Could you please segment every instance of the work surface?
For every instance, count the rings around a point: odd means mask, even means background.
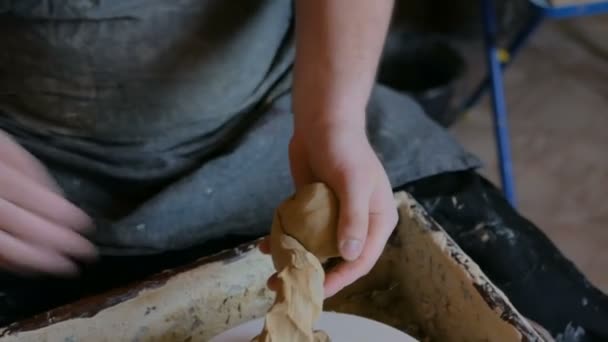
[[[383,322],[417,337],[441,341],[481,340],[534,341],[542,340],[530,324],[466,254],[447,235],[405,191],[395,194],[399,204],[400,222],[380,261],[369,275],[354,284],[326,303],[326,310],[356,314]],[[271,302],[272,293],[266,289],[265,281],[273,270],[271,261],[255,248],[254,242],[154,277],[142,282],[61,308],[9,327],[0,341],[53,341],[57,340],[84,341],[206,341],[225,330],[254,318],[263,317]]]
[[[488,276],[504,291],[519,310],[526,316],[541,324],[557,336],[568,327],[580,327],[601,337],[608,337],[608,298],[587,283],[585,278],[565,259],[558,252],[534,225],[517,214],[504,200],[496,189],[473,172],[440,175],[416,182],[405,187],[458,243],[481,267]],[[190,263],[203,253],[211,252],[211,248],[175,255],[133,259],[108,260],[88,270],[82,280],[69,282],[25,282],[14,279],[3,279],[0,297],[0,319],[5,322],[14,321],[55,306],[75,300],[83,295],[102,291],[129,281],[141,278],[157,269],[172,268]],[[375,289],[372,296],[379,301],[378,311],[387,312],[386,308],[395,308],[389,292]],[[229,247],[216,245],[216,251]],[[562,298],[558,304],[553,298]],[[384,289],[395,289],[387,285]],[[368,298],[364,295],[355,298]]]

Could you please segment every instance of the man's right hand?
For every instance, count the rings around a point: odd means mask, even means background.
[[[82,235],[92,230],[92,222],[84,212],[69,202],[62,196],[61,191],[44,167],[39,161],[11,139],[6,133],[0,131],[0,269],[26,275],[40,274],[71,275],[79,272],[75,260],[90,261],[96,257],[96,248]]]

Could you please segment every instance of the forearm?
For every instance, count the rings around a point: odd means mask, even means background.
[[[296,0],[296,56],[294,76],[293,102],[296,130],[314,125],[357,125],[363,127],[365,123],[365,108],[374,82],[378,64],[392,12],[393,0]]]

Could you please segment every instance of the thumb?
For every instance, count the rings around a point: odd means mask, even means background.
[[[367,182],[361,182],[354,179],[350,179],[339,189],[337,189],[337,194],[340,209],[338,223],[338,244],[339,250],[343,258],[348,261],[355,261],[361,254],[366,241],[368,230],[370,195],[364,185]]]

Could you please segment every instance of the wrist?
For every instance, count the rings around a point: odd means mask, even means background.
[[[345,140],[350,142],[346,144],[356,143],[361,140],[367,140],[367,135],[365,126],[365,122],[349,120],[335,120],[324,120],[312,122],[305,122],[294,127],[294,132],[290,144],[290,149],[294,148],[299,151],[306,150],[310,153],[322,153],[326,150],[327,146],[333,146],[337,142],[341,141],[340,145],[344,145]]]
[[[348,118],[344,119],[324,119],[307,121],[296,123],[294,126],[294,137],[319,140],[326,140],[336,136],[341,135],[346,132],[353,134],[358,134],[365,135],[366,131],[365,120],[355,120]]]
[[[298,135],[302,134],[307,135],[311,134],[315,136],[324,135],[329,135],[335,132],[348,130],[351,131],[364,133],[366,129],[366,115],[364,109],[335,110],[322,110],[302,109],[294,108],[294,135]]]
[[[301,75],[294,84],[292,108],[294,115],[294,129],[297,131],[314,129],[317,130],[330,131],[347,127],[356,128],[360,129],[365,128],[366,118],[365,112],[367,101],[362,99],[366,96],[360,96],[361,90],[357,87],[354,88],[345,86],[328,86],[333,83],[329,81],[318,81],[314,83]]]

